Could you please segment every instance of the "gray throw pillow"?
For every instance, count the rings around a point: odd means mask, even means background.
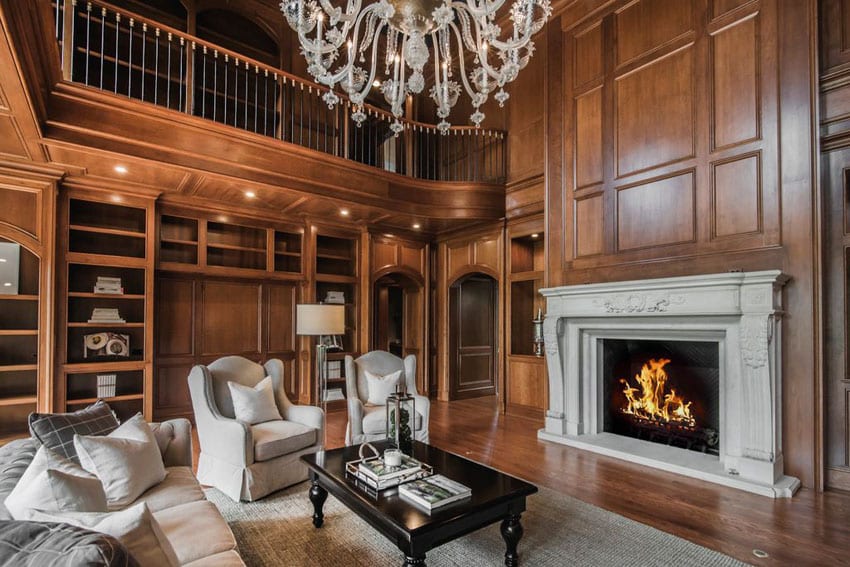
[[[31,435],[37,442],[58,454],[79,464],[79,460],[74,444],[74,434],[93,436],[100,435],[107,435],[119,427],[120,423],[113,414],[108,404],[102,401],[98,401],[94,404],[76,412],[51,414],[32,413],[29,417],[29,427]]]

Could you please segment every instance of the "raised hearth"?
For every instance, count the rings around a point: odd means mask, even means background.
[[[781,343],[782,287],[788,278],[777,271],[719,274],[569,286],[540,290],[547,300],[544,334],[549,377],[549,408],[539,437],[646,465],[773,497],[791,497],[800,484],[798,479],[784,475],[781,432]]]

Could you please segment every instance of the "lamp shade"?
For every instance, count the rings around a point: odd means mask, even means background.
[[[345,306],[334,304],[297,304],[296,309],[296,334],[301,335],[341,335],[345,333]]]

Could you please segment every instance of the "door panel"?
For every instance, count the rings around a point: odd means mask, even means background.
[[[497,286],[494,279],[484,276],[475,276],[466,279],[452,287],[450,293],[450,346],[451,354],[450,399],[459,399],[491,395],[496,393],[497,330]]]

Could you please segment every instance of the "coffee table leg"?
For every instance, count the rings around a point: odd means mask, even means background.
[[[501,533],[504,540],[506,542],[507,548],[505,555],[505,565],[508,567],[517,567],[519,564],[519,557],[517,551],[517,547],[524,531],[520,521],[521,515],[510,515],[503,520],[501,524]]]
[[[425,555],[417,557],[406,556],[404,561],[403,567],[426,567]]]
[[[317,476],[312,479],[312,485],[309,491],[309,498],[314,507],[313,524],[316,528],[320,528],[323,524],[323,505],[327,498],[328,493],[324,488],[319,485]]]

